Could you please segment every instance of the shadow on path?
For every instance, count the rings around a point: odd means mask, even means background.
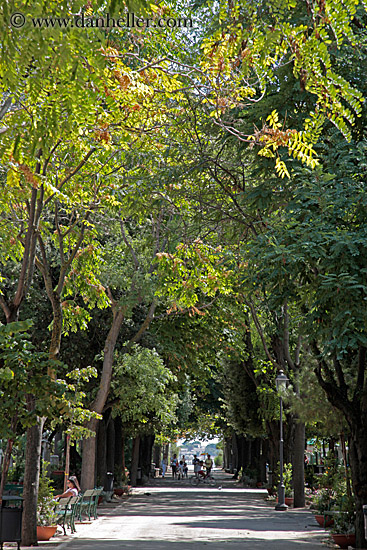
[[[182,485],[164,486],[164,482],[135,490],[135,494],[115,508],[110,510],[109,514],[90,526],[80,526],[77,537],[59,547],[69,550],[118,550],[125,549],[144,550],[199,549],[220,550],[224,548],[228,550],[317,550],[326,549],[321,540],[325,538],[325,531],[318,528],[311,514],[306,510],[290,510],[286,512],[277,512],[263,500],[264,491],[236,488],[231,484],[227,484],[222,490],[205,487],[201,488],[193,488]]]

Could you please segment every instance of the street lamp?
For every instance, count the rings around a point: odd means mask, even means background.
[[[288,507],[285,503],[285,488],[283,480],[283,464],[284,460],[283,455],[283,420],[282,415],[283,411],[282,394],[280,392],[280,444],[279,448],[280,462],[280,477],[278,491],[278,502],[275,507],[275,510],[280,511],[284,511],[288,509]],[[278,392],[283,389],[285,389],[289,380],[282,370],[280,370],[278,375],[276,378],[276,388]]]

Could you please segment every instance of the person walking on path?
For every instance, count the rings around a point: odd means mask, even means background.
[[[209,454],[208,453],[207,458],[205,461],[206,473],[206,477],[210,476],[211,471],[213,466],[213,462]]]
[[[194,467],[194,474],[197,478],[198,477],[198,473],[200,470],[200,461],[196,454],[194,456],[192,462],[192,463]]]
[[[172,475],[173,479],[177,478],[176,477],[178,462],[177,456],[175,453],[171,461]]]
[[[165,454],[162,459],[161,463],[162,473],[162,479],[163,477],[164,479],[167,468],[168,463],[167,456],[166,454]]]

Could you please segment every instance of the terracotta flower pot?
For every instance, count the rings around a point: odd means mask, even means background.
[[[293,497],[285,497],[285,503],[288,507],[293,506],[294,499],[293,498]],[[278,497],[276,500],[276,503],[278,503]]]
[[[118,496],[122,496],[124,493],[124,489],[122,488],[118,488],[114,489],[114,494]]]
[[[355,534],[336,534],[332,533],[332,537],[335,543],[341,547],[339,548],[346,549],[350,546],[351,546],[355,547],[356,541],[356,539]]]
[[[48,541],[55,533],[57,529],[57,526],[37,526],[37,540],[40,541]]]
[[[326,522],[324,521],[325,519],[324,515],[315,514],[315,516],[314,516],[317,522],[322,528],[331,526],[334,522],[333,518],[328,518]]]

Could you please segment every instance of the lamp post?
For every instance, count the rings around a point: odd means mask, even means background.
[[[282,395],[280,392],[280,443],[279,447],[280,463],[280,477],[278,491],[278,502],[275,507],[275,510],[280,511],[284,511],[288,509],[288,507],[285,503],[285,488],[283,480],[283,464],[284,460],[283,455],[283,417],[282,419],[283,409]],[[283,370],[280,370],[278,375],[276,378],[276,387],[278,392],[282,389],[286,388],[288,380],[287,376],[284,374]]]

